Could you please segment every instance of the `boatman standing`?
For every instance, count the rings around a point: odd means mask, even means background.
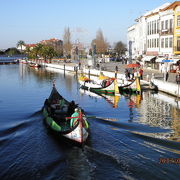
[[[75,117],[73,118],[71,118],[70,125],[70,127],[73,127],[76,123],[79,118],[79,109],[77,108],[75,108],[74,112],[71,117]],[[75,118],[76,116],[78,118]]]

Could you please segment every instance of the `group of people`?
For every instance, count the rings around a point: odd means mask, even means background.
[[[142,68],[138,69],[132,68],[134,69],[125,69],[125,73],[126,79],[130,80],[135,78],[136,77],[140,77],[141,80],[143,80],[143,69]]]
[[[64,103],[65,105],[64,99],[59,99],[61,100],[56,99],[52,101],[52,102],[51,104],[47,98],[45,101],[45,106],[47,106],[47,110],[50,115],[53,116],[57,116],[54,114],[56,114],[55,112],[58,106],[58,109],[63,109]],[[79,118],[73,118],[76,117],[80,116],[79,115],[80,108],[79,110],[78,105],[77,103],[76,105],[74,101],[72,101],[68,104],[67,111],[67,116],[74,117],[69,121],[71,122],[70,123],[71,128],[77,120]]]

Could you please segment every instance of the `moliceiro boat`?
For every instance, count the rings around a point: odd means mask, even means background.
[[[111,77],[106,76],[105,77],[103,73],[100,73],[99,77],[93,77],[92,75],[91,79],[87,78],[84,74],[81,73],[79,77],[79,82],[81,86],[81,88],[92,91],[92,92],[108,94],[111,92],[115,94],[124,93],[136,93],[136,94],[141,92],[141,88],[140,81],[139,77],[135,77],[137,78],[131,80],[121,79],[109,78]],[[114,80],[114,87],[112,86],[108,87],[109,90],[111,87],[111,91],[107,92],[107,88],[106,87],[104,92],[104,88],[101,86],[107,82],[109,81],[107,80]]]
[[[88,123],[85,115],[82,109],[76,105],[74,101],[69,102],[60,95],[55,86],[53,83],[53,87],[50,95],[48,99],[46,99],[43,108],[43,114],[45,118],[45,122],[48,128],[48,129],[52,130],[55,134],[59,135],[69,141],[78,143],[79,144],[83,144],[87,139],[89,135],[89,123]]]
[[[128,93],[140,93],[141,91],[140,78],[138,77],[134,77],[136,78],[131,80],[121,79],[117,79],[117,83],[119,88],[119,90],[122,94],[123,92]],[[111,77],[106,76],[101,72],[99,76],[99,79],[107,79]]]
[[[92,80],[88,78],[82,74],[80,74],[79,78],[78,78],[80,86],[83,89],[88,90],[92,92],[106,94],[119,94],[119,90],[118,86],[117,81],[115,78],[111,78],[100,80],[101,79],[93,80]]]
[[[130,81],[128,80],[122,80],[118,81],[118,86],[121,93],[125,92],[126,93],[139,93],[141,92],[141,88],[140,81],[139,77],[136,77],[136,78]]]

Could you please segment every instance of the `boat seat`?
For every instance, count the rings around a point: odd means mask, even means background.
[[[58,122],[63,121],[63,122],[66,121],[67,113],[63,112],[57,112],[59,113],[55,113],[54,116],[54,117]]]
[[[68,108],[68,106],[64,104],[52,104],[51,107],[52,108],[56,111],[54,112],[57,113],[67,112]]]

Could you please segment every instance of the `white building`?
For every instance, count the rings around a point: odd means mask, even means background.
[[[171,56],[173,55],[172,40],[173,42],[172,36],[173,38],[173,10],[164,11],[163,9],[171,4],[169,3],[167,3],[157,8],[147,15],[144,17],[146,17],[147,27],[147,51],[146,55],[155,56]]]
[[[136,46],[135,39],[136,29],[136,25],[132,25],[132,26],[128,28],[128,41],[127,39],[128,43],[127,47],[128,45],[128,55],[133,58],[135,58],[136,54]]]
[[[132,52],[132,59],[133,57],[146,56],[150,56],[154,57],[164,53],[171,52],[171,50],[167,49],[163,49],[164,51],[163,53],[161,52],[160,45],[161,38],[159,37],[161,36],[160,31],[160,20],[162,16],[164,22],[166,18],[171,19],[171,15],[170,17],[168,13],[161,12],[161,14],[158,12],[171,4],[169,3],[165,3],[165,4],[153,10],[146,13],[142,16],[136,19],[136,24],[128,28],[128,32],[127,36],[128,42],[127,42],[130,56]],[[169,42],[171,40],[171,36],[169,36],[168,38]],[[167,15],[169,17],[166,17],[166,13]]]
[[[20,45],[16,48],[21,51],[22,49],[22,51],[26,50],[26,45],[21,45],[20,47]]]
[[[173,35],[174,19],[174,13],[173,9],[168,9],[168,10],[160,12],[159,12],[161,23],[160,21],[161,26],[160,31],[160,50],[159,55],[170,57],[174,56],[173,55]]]

